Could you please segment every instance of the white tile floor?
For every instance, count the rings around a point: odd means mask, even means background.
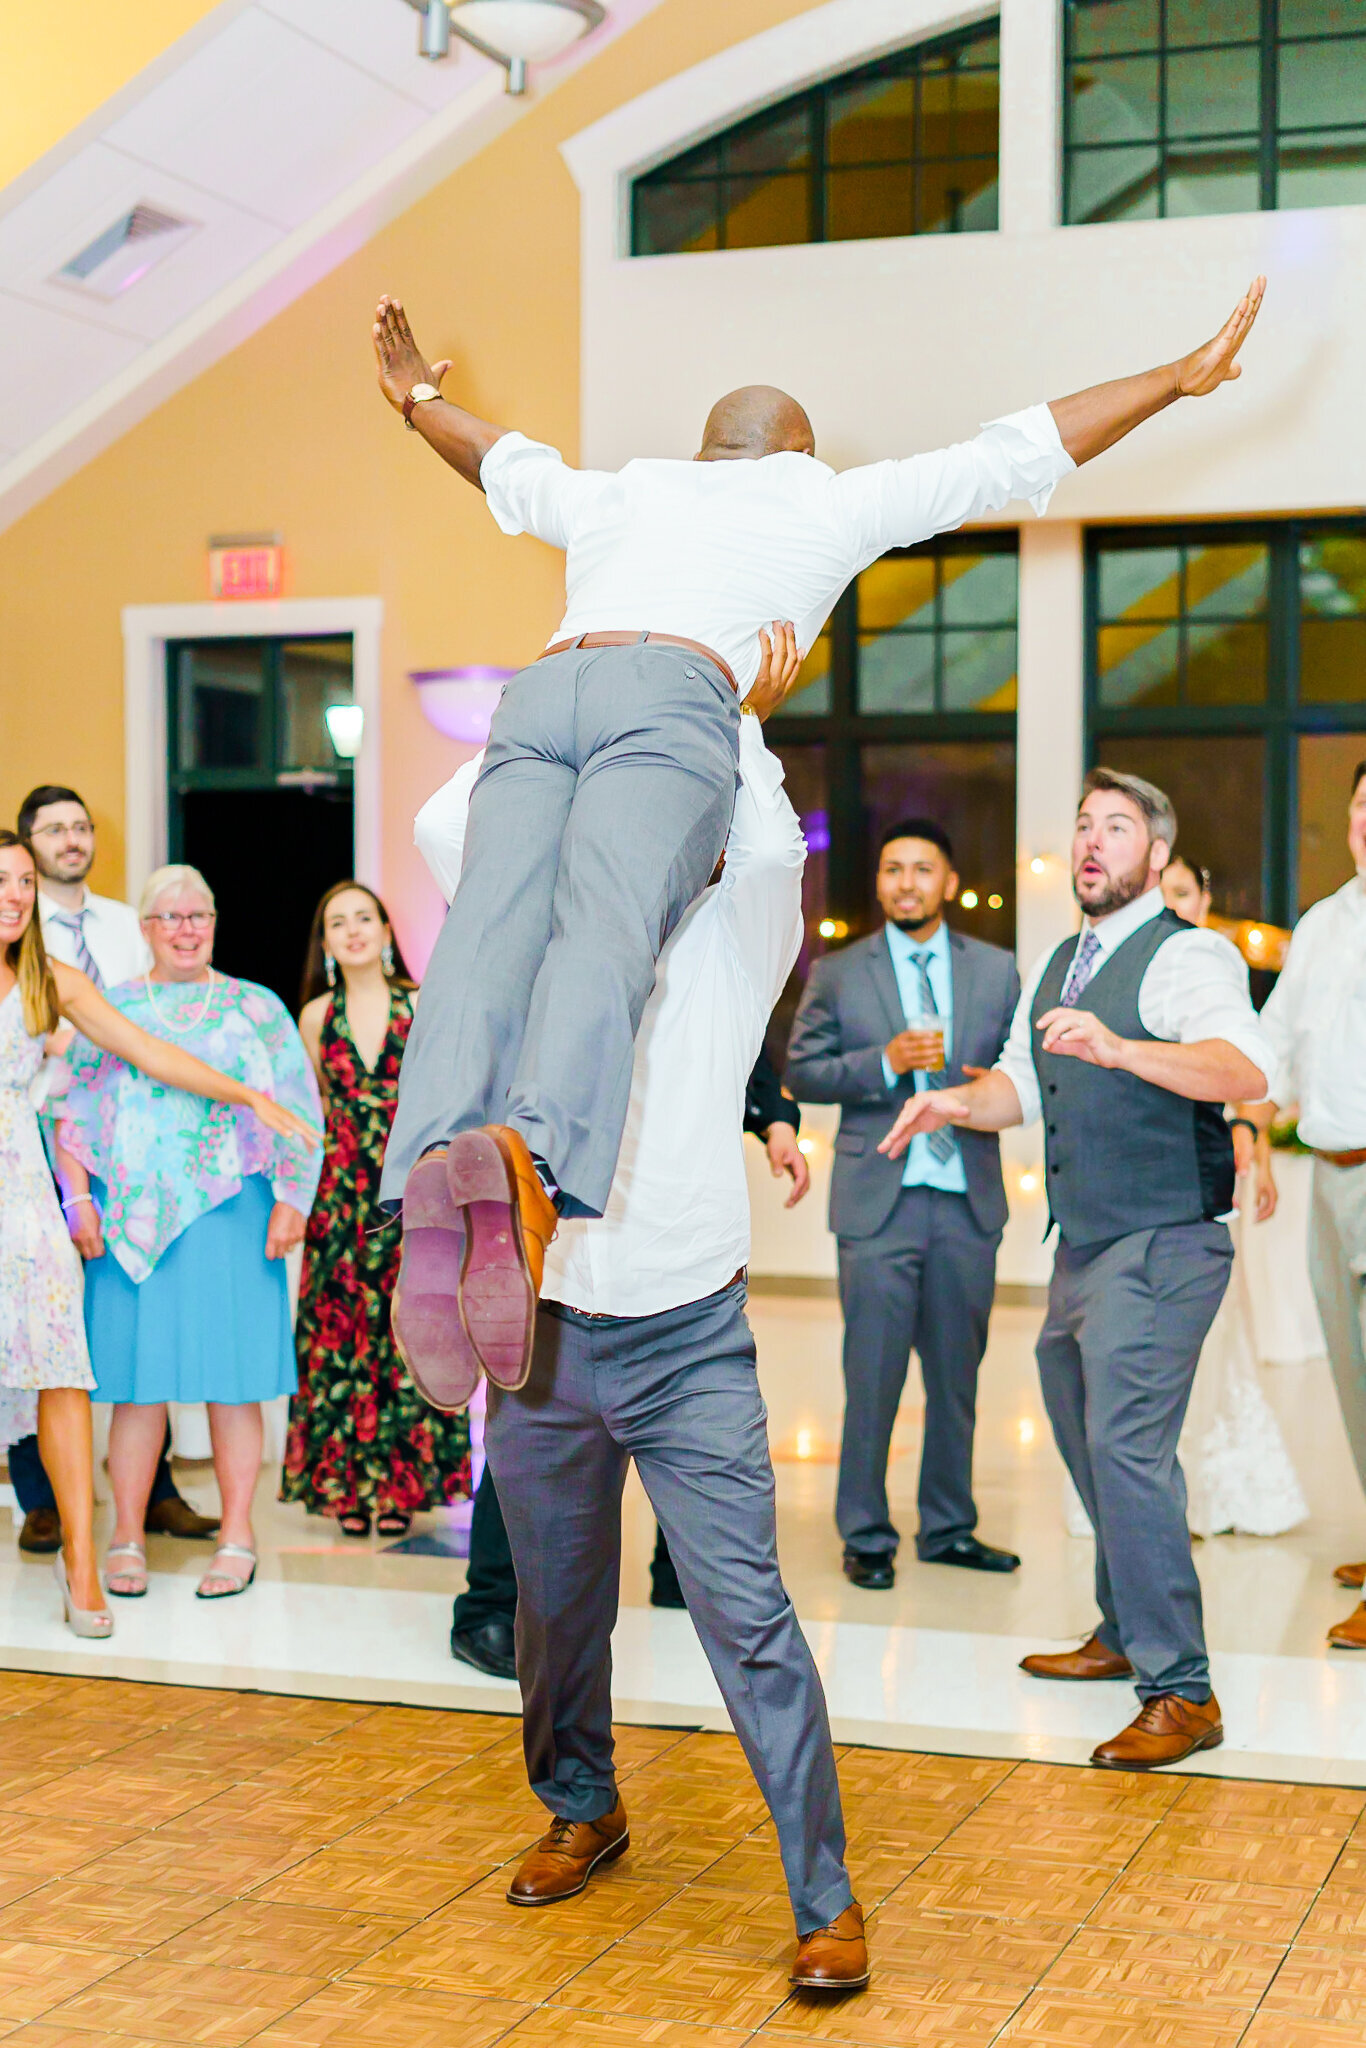
[[[831,1512],[839,1415],[838,1313],[834,1303],[758,1294],[751,1304],[778,1468],[780,1538],[786,1574],[824,1676],[837,1736],[925,1749],[1080,1760],[1132,1710],[1128,1687],[1052,1687],[1025,1679],[1016,1668],[1024,1650],[1081,1635],[1092,1624],[1090,1543],[1065,1534],[1060,1468],[1041,1408],[1031,1360],[1036,1311],[998,1309],[983,1379],[977,1466],[982,1535],[1020,1551],[1024,1568],[1009,1579],[915,1564],[909,1544],[892,1594],[859,1593],[842,1578]],[[154,1540],[152,1590],[144,1602],[118,1604],[116,1637],[107,1645],[78,1644],[60,1624],[52,1580],[43,1566],[0,1551],[0,1663],[22,1667],[516,1711],[517,1691],[451,1663],[446,1647],[450,1597],[464,1581],[463,1563],[411,1557],[337,1538],[333,1525],[274,1503],[271,1476],[263,1473],[258,1522],[263,1567],[252,1593],[224,1608],[192,1600],[204,1548]],[[1217,1773],[1366,1784],[1366,1660],[1325,1651],[1323,1630],[1353,1604],[1331,1581],[1332,1564],[1366,1553],[1366,1514],[1324,1364],[1275,1369],[1267,1379],[1311,1501],[1311,1520],[1282,1539],[1218,1538],[1196,1549],[1228,1742],[1205,1761]],[[653,1525],[638,1487],[628,1489],[622,1614],[614,1645],[614,1695],[623,1718],[719,1726],[725,1717],[687,1616],[649,1610],[646,1589]],[[918,1394],[907,1391],[892,1472],[893,1507],[911,1536],[919,1427]],[[211,1474],[193,1469],[181,1481],[202,1506],[214,1496]]]

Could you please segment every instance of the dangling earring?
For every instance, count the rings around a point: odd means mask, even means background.
[[[386,978],[392,978],[395,968],[395,962],[392,942],[386,939],[382,952],[382,968]]]
[[[329,988],[334,988],[336,984],[336,962],[334,957],[329,953],[324,952],[324,965],[326,977]]]

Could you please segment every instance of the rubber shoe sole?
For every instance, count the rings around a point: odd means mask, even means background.
[[[482,1129],[461,1134],[450,1142],[444,1162],[451,1201],[464,1213],[465,1242],[459,1289],[460,1315],[465,1334],[489,1381],[504,1391],[516,1391],[526,1384],[531,1367],[537,1297],[526,1255],[515,1172],[494,1138]]]
[[[424,1401],[441,1412],[458,1412],[467,1406],[479,1383],[480,1365],[464,1331],[459,1312],[459,1284],[465,1241],[464,1217],[450,1196],[443,1153],[433,1152],[421,1158],[409,1173],[403,1197],[403,1236],[400,1269],[395,1290],[391,1325],[397,1350]]]

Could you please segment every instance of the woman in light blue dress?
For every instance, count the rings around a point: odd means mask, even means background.
[[[86,1253],[85,1317],[98,1399],[114,1403],[108,1457],[117,1517],[106,1585],[116,1597],[139,1597],[147,1591],[143,1522],[170,1401],[207,1403],[223,1519],[218,1551],[198,1590],[204,1599],[245,1592],[256,1571],[250,1512],[262,1454],[262,1401],[295,1391],[296,1371],[284,1256],[302,1241],[320,1170],[320,1154],[268,1132],[252,1119],[163,1087],[78,1041],[68,1056],[73,1081],[60,1106],[59,1165],[75,1181],[85,1173],[99,1212]],[[149,975],[107,991],[109,1001],[151,1035],[184,1046],[228,1074],[246,1080],[321,1128],[321,1110],[312,1070],[293,1020],[274,993],[213,969],[214,897],[197,871],[179,865],[154,873],[142,897],[142,926],[155,960]]]

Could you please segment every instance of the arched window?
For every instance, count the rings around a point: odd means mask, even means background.
[[[637,256],[784,244],[993,229],[998,226],[999,21],[992,19],[966,30],[903,50],[790,97],[642,176],[633,187],[632,253]]]

